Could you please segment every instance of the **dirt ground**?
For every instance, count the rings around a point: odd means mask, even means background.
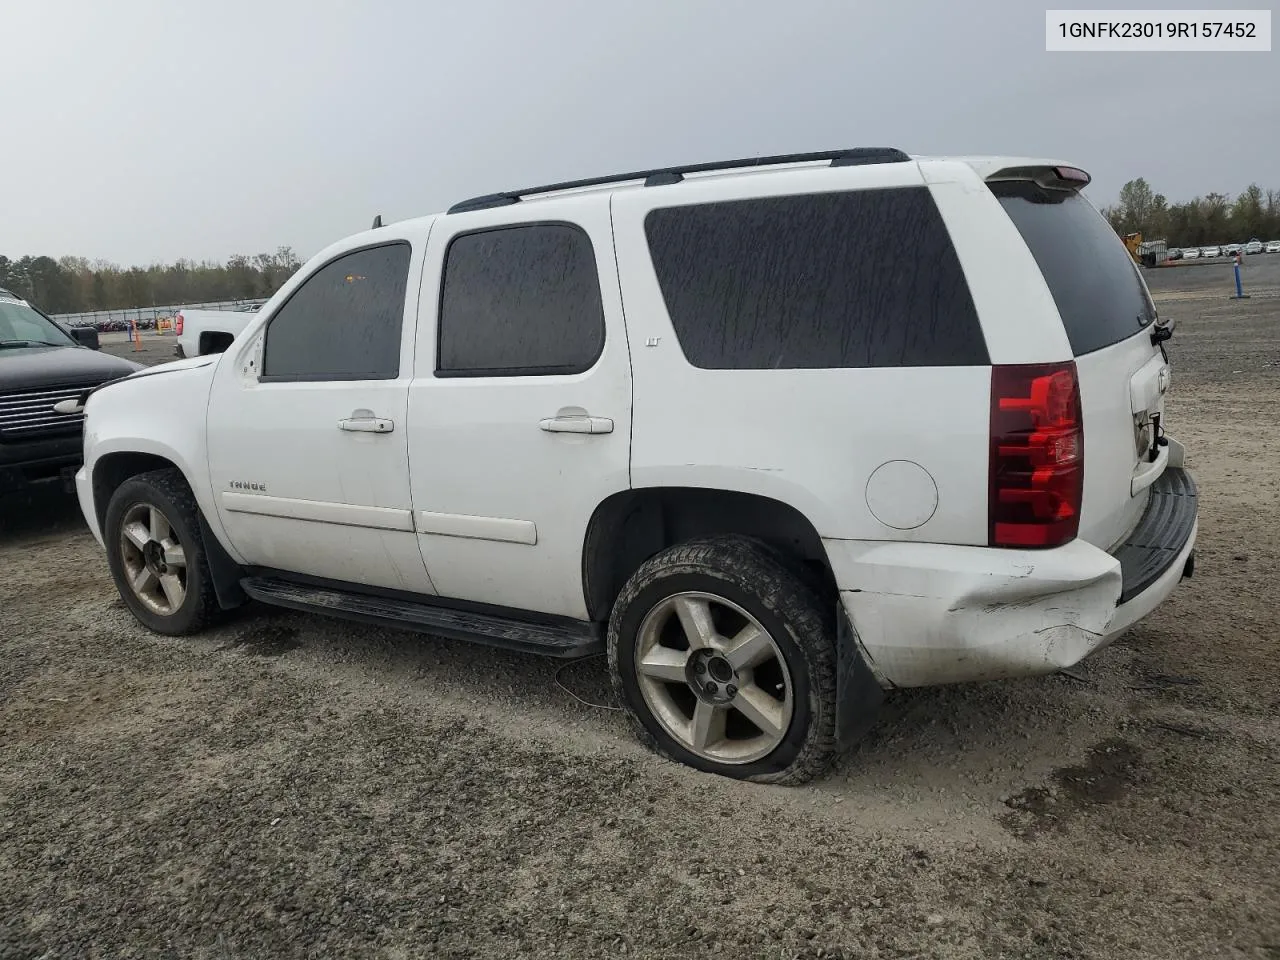
[[[1069,676],[893,694],[876,729],[825,778],[801,790],[743,785],[667,764],[636,745],[610,701],[602,660],[567,665],[286,612],[254,608],[198,640],[171,640],[144,633],[118,602],[102,555],[65,497],[0,504],[0,959],[122,957],[728,957],[1280,958],[1280,679],[1275,599],[1280,590],[1280,255],[1247,266],[1249,300],[1232,301],[1229,266],[1151,271],[1161,313],[1177,318],[1170,428],[1187,445],[1203,496],[1197,571],[1166,606]],[[168,359],[169,342],[148,348],[148,360]]]

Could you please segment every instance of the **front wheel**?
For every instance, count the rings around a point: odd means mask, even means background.
[[[614,607],[609,626],[608,656],[615,689],[641,739],[668,757],[705,771],[754,782],[801,784],[823,770],[835,753],[835,697],[834,610],[827,610],[817,594],[764,545],[746,538],[722,537],[681,544],[651,558],[629,579]]]
[[[113,494],[106,509],[104,536],[110,570],[124,603],[143,625],[162,634],[179,635],[197,632],[215,618],[218,608],[199,530],[199,511],[183,475],[175,468],[140,474],[124,482]]]

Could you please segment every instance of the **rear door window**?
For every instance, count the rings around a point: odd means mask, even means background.
[[[1131,257],[1107,220],[1083,197],[1074,193],[1045,190],[1030,182],[996,182],[990,186],[1032,252],[1059,309],[1074,355],[1081,356],[1129,338],[1156,319],[1156,310]]]
[[[460,235],[450,242],[445,257],[438,344],[437,377],[527,376],[581,373],[591,368],[602,353],[605,340],[605,319],[595,255],[590,238],[580,227],[565,222],[517,225]]]
[[[976,311],[960,264],[940,213],[925,186],[759,198],[654,209],[645,217],[649,250],[668,312],[686,359],[699,368],[775,369],[982,365],[990,362]]]

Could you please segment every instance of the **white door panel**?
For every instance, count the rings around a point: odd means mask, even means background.
[[[420,329],[415,378],[410,387],[408,416],[413,503],[423,557],[441,596],[582,619],[587,617],[582,581],[582,550],[589,520],[600,500],[628,487],[631,402],[630,366],[615,265],[607,198],[596,196],[558,207],[557,223],[569,222],[586,232],[597,270],[605,324],[604,342],[599,357],[587,371],[572,374],[437,376],[437,316],[441,302],[442,265],[451,241],[463,234],[539,220],[518,206],[451,216],[439,222],[430,240],[420,298]]]
[[[210,477],[220,517],[230,541],[249,564],[338,581],[426,594],[434,593],[414,533],[408,473],[407,403],[414,345],[416,299],[427,229],[415,235],[386,234],[387,242],[403,238],[413,243],[401,320],[398,373],[387,379],[323,380],[277,380],[260,376],[267,325],[259,324],[247,333],[216,374],[208,417]]]
[[[252,383],[226,394],[216,393],[210,412],[210,465],[212,485],[219,497],[219,511],[229,538],[250,563],[318,577],[417,592],[432,593],[412,531],[412,507],[408,489],[406,432],[401,428],[382,435],[340,430],[338,422],[362,406],[402,426],[406,419],[407,383],[399,380],[382,383]]]

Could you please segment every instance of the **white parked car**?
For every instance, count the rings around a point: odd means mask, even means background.
[[[1225,246],[1223,250],[1224,255],[1229,256],[1233,256],[1242,253],[1243,249],[1242,245],[1237,243],[1233,243]]]
[[[1211,258],[1221,256],[1221,249],[1217,246],[1209,246],[1201,249],[1201,255],[1206,258]]]
[[[247,301],[227,309],[181,310],[174,317],[174,329],[177,339],[174,352],[180,359],[222,352],[247,325],[265,301]]]
[[[1182,255],[1182,259],[1186,260],[1197,259],[1201,257],[1201,252],[1199,248],[1191,247],[1189,248],[1184,248]]]
[[[795,784],[813,775],[872,722],[884,689],[1051,673],[1081,661],[1162,603],[1193,568],[1198,498],[1180,446],[1164,432],[1168,336],[1140,274],[1109,224],[1081,194],[1089,175],[1061,162],[1020,158],[929,159],[870,149],[672,168],[490,195],[348,238],[319,253],[266,304],[225,352],[156,367],[88,394],[80,502],[126,605],[143,625],[167,635],[196,632],[245,599],[565,658],[606,652],[615,689],[640,737],[673,759],[735,778]]]
[[[1263,251],[1263,245],[1261,241],[1256,239],[1253,239],[1243,246],[1243,252],[1247,255],[1261,254]]]
[[[1268,242],[1265,246],[1265,253],[1280,253],[1280,240],[1275,240]]]

